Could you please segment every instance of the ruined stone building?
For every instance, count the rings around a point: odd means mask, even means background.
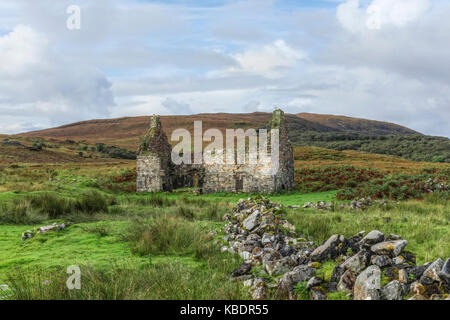
[[[254,164],[249,163],[239,164],[208,164],[204,162],[200,164],[185,164],[177,165],[172,162],[171,152],[172,148],[163,130],[158,116],[152,116],[150,128],[142,141],[137,159],[137,192],[151,192],[170,191],[177,188],[197,186],[203,193],[224,192],[272,193],[282,190],[291,190],[294,186],[294,168],[293,149],[288,137],[288,133],[283,111],[278,109],[274,111],[268,126],[268,133],[270,137],[270,129],[279,129],[279,166],[276,166],[277,170],[273,170],[271,158],[258,159]],[[247,158],[259,156],[256,154],[246,154]]]

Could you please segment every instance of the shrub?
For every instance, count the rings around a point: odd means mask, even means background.
[[[425,171],[419,174],[399,174],[387,175],[381,178],[374,179],[360,183],[357,187],[347,187],[338,191],[337,198],[343,200],[350,200],[363,197],[382,198],[386,198],[394,200],[421,199],[431,191],[447,193],[449,188],[448,181],[448,170],[444,170],[432,174]]]
[[[87,213],[104,212],[108,212],[108,199],[99,192],[97,191],[89,191],[81,196],[75,203],[74,209],[79,211]]]
[[[295,170],[295,181],[297,190],[303,192],[318,192],[336,190],[344,188],[353,188],[364,182],[370,181],[377,178],[383,178],[384,174],[377,170],[362,168],[351,166],[326,166],[322,167],[304,168]]]

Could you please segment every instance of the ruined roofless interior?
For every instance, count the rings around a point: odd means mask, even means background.
[[[149,130],[142,140],[137,157],[137,192],[154,192],[171,191],[178,188],[195,187],[202,193],[225,192],[264,193],[270,194],[282,190],[292,190],[294,186],[294,168],[293,149],[288,137],[288,133],[283,110],[277,109],[273,113],[268,126],[268,133],[270,137],[270,129],[279,129],[279,164],[276,170],[271,170],[272,166],[271,161],[259,161],[255,164],[246,163],[242,164],[208,164],[204,162],[200,164],[185,164],[177,165],[173,163],[171,155],[172,149],[167,137],[163,130],[159,116],[152,116]]]

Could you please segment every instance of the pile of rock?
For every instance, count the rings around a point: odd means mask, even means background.
[[[50,225],[39,227],[34,231],[32,230],[28,230],[22,233],[22,240],[24,241],[26,240],[34,237],[36,233],[46,233],[52,231],[56,232],[64,229],[69,225],[66,223],[57,224],[56,222],[51,225]]]
[[[245,261],[231,273],[231,278],[236,281],[243,281],[249,288],[254,299],[266,299],[270,291],[274,297],[286,299],[295,299],[298,285],[304,282],[312,299],[320,300],[327,299],[327,295],[332,292],[340,291],[357,300],[398,300],[406,298],[415,299],[444,299],[448,297],[449,290],[450,264],[449,259],[444,263],[441,259],[416,267],[415,257],[411,252],[404,251],[407,241],[393,234],[387,236],[375,230],[367,234],[363,231],[347,239],[341,235],[334,235],[319,246],[303,238],[295,232],[295,227],[283,218],[281,205],[275,204],[262,197],[240,200],[233,213],[223,216],[228,223],[225,228],[226,234],[224,238],[227,245],[222,246],[221,250],[239,254]],[[335,265],[332,275],[327,280],[320,271],[321,263],[332,260]]]
[[[340,204],[336,206],[331,202],[326,203],[323,201],[319,201],[316,203],[310,202],[306,202],[301,208],[309,208],[319,210],[333,210],[333,208],[340,209],[364,210],[374,204],[382,206],[386,206],[387,202],[386,200],[376,200],[374,201],[369,197],[365,198],[362,198],[358,200],[353,200],[350,204],[346,205],[344,204]],[[287,207],[291,208],[298,208],[301,206],[293,205]]]
[[[301,207],[306,208],[310,208],[320,210],[332,210],[333,208],[333,203],[329,202],[330,203],[326,203],[322,201],[318,201],[315,205],[313,202],[308,202],[306,203]]]

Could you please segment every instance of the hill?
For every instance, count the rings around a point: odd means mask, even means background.
[[[357,150],[371,153],[392,155],[416,161],[443,162],[450,163],[450,139],[443,137],[434,137],[426,136],[413,130],[393,123],[341,116],[306,113],[286,114],[290,138],[294,146],[314,146],[337,150]],[[140,140],[147,130],[150,120],[148,116],[130,117],[84,121],[53,128],[25,133],[20,135],[29,138],[42,138],[63,141],[68,140],[88,144],[103,143],[110,146],[114,146],[136,152]],[[162,116],[161,121],[168,137],[175,129],[184,128],[193,132],[193,122],[200,119],[203,124],[203,130],[210,128],[217,128],[223,132],[228,128],[266,128],[270,117],[269,113],[256,112],[237,114],[222,113],[208,114],[210,113],[182,116]]]
[[[110,143],[133,150],[138,147],[139,140],[145,133],[149,124],[150,117],[126,117],[122,118],[84,121],[53,128],[20,134],[29,137],[52,138],[62,140],[67,140]],[[314,132],[327,133],[332,132],[346,133],[351,132],[355,133],[379,135],[414,134],[419,134],[410,129],[395,124],[370,120],[338,116],[301,113],[296,115],[287,113],[286,117],[292,141],[295,143],[304,132]],[[256,113],[238,114],[221,113],[209,114],[202,114],[183,116],[161,116],[163,127],[168,135],[176,128],[185,128],[192,131],[194,120],[201,120],[204,128],[216,128],[223,131],[227,128],[264,128],[270,118],[270,113],[254,112]]]
[[[356,132],[375,135],[409,134],[418,134],[420,133],[411,129],[392,123],[359,118],[355,118],[344,116],[331,115],[308,113],[300,113],[296,115],[305,120],[319,124],[333,129],[339,132]]]
[[[99,143],[92,144],[70,140],[47,139],[30,137],[0,135],[0,164],[8,164],[15,166],[20,163],[32,163],[36,164],[53,163],[83,163],[104,162],[113,161],[110,159],[126,159],[131,160],[136,158],[135,152],[122,148]]]

